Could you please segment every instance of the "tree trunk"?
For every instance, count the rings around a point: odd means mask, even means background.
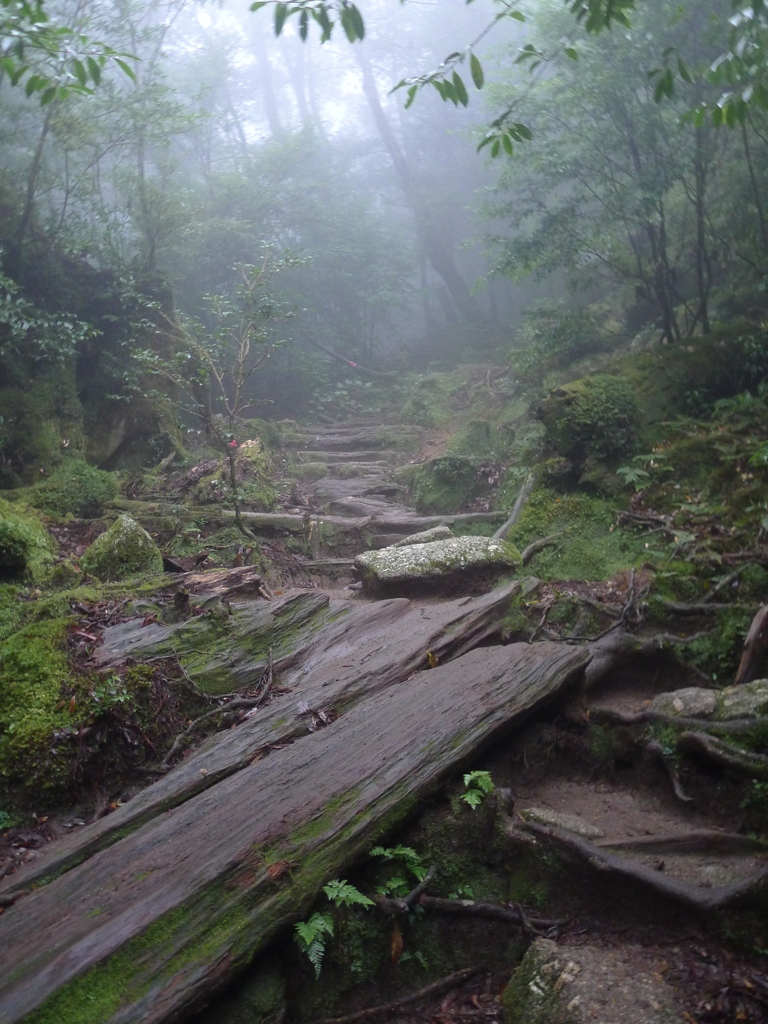
[[[379,99],[378,92],[370,64],[357,50],[356,56],[363,75],[363,90],[378,130],[389,154],[405,197],[415,217],[417,229],[424,251],[431,265],[444,282],[456,311],[460,318],[468,322],[477,322],[483,319],[480,308],[455,264],[452,254],[442,238],[439,230],[424,203],[417,194],[412,174],[404,153],[396,138]]]

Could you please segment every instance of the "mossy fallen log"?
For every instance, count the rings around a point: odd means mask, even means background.
[[[176,1019],[224,983],[285,925],[307,910],[322,884],[366,851],[371,843],[398,824],[439,780],[576,678],[590,656],[584,649],[545,643],[476,649],[445,665],[382,685],[357,652],[359,699],[338,704],[339,717],[326,727],[303,735],[265,757],[229,758],[231,771],[201,793],[189,777],[205,778],[204,758],[215,758],[244,727],[223,735],[155,786],[168,786],[174,774],[185,780],[175,805],[137,827],[88,858],[9,907],[0,919],[0,947],[5,951],[0,993],[1,1022],[93,1024],[147,1024]],[[288,697],[294,705],[305,696],[299,688]]]

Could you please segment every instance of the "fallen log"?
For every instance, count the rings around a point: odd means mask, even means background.
[[[366,694],[327,727],[301,737],[261,760],[242,763],[201,793],[188,778],[190,767],[199,781],[203,756],[214,757],[240,729],[229,733],[144,792],[167,786],[176,774],[189,782],[173,806],[129,832],[10,907],[0,918],[0,948],[6,951],[0,989],[0,1019],[5,1024],[67,1020],[85,1024],[153,1024],[182,1016],[227,981],[286,924],[308,910],[321,885],[370,848],[371,843],[397,825],[445,775],[577,679],[589,656],[584,649],[544,643],[475,649],[448,664],[416,674],[382,690],[374,677],[358,684]],[[98,833],[99,822],[80,833]]]

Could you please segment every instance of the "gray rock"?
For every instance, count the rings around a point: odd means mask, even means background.
[[[100,535],[86,551],[81,560],[81,565],[87,572],[103,581],[113,581],[136,575],[157,575],[163,573],[163,563],[161,554],[148,533],[134,520],[126,515],[121,515],[104,534]]]
[[[416,533],[401,539],[393,543],[391,547],[402,547],[415,544],[422,544],[445,539],[452,536],[452,530],[447,526],[437,526],[430,529]]]
[[[679,1009],[674,992],[662,975],[664,968],[662,959],[640,946],[630,945],[608,948],[591,945],[574,946],[560,945],[549,939],[538,938],[533,942],[503,993],[502,1000],[506,1024],[643,1024],[679,1020]]]
[[[465,536],[424,543],[365,552],[357,556],[353,566],[362,579],[365,592],[390,591],[416,586],[446,584],[461,579],[471,583],[490,581],[506,572],[521,568],[520,556],[513,544],[492,538]]]
[[[650,704],[650,709],[656,712],[676,716],[696,718],[709,718],[715,713],[718,699],[718,691],[711,689],[696,687],[690,687],[657,695]]]
[[[722,721],[747,717],[764,716],[768,714],[768,679],[759,679],[748,683],[728,687],[720,691],[715,719]]]

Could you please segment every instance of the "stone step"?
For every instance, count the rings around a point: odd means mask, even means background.
[[[297,453],[301,459],[307,462],[324,462],[328,464],[339,464],[347,462],[374,462],[390,464],[395,464],[402,461],[404,457],[403,453],[391,450],[325,451],[316,449],[314,450],[301,450]]]

